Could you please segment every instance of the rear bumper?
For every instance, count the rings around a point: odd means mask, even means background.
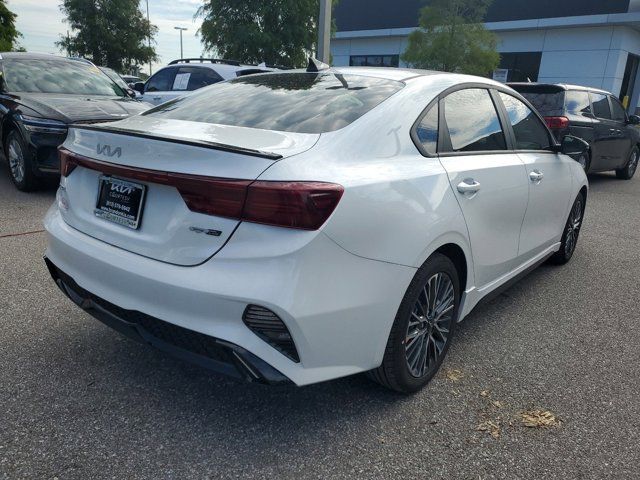
[[[217,371],[245,378],[249,375],[244,366],[238,367],[236,354],[259,374],[251,380],[269,383],[292,382],[301,386],[373,369],[381,363],[388,335],[401,300],[415,272],[413,268],[361,258],[347,252],[322,233],[299,233],[293,241],[287,229],[242,223],[228,244],[214,257],[200,265],[189,267],[173,265],[133,254],[81,233],[65,223],[55,205],[46,216],[45,227],[48,233],[47,260],[55,266],[53,277],[67,287],[64,291],[91,314],[119,331],[181,357]],[[276,313],[291,333],[300,361],[293,361],[254,333],[242,320],[245,309],[251,304],[265,307]],[[147,321],[173,332],[199,339],[217,349],[222,348],[225,366],[213,363],[190,346],[168,339],[149,325]]]
[[[260,359],[243,348],[225,341],[174,325],[140,312],[123,309],[83,289],[69,276],[56,267],[46,256],[44,260],[53,279],[64,294],[85,311],[106,325],[134,340],[148,344],[178,358],[191,362],[208,369],[237,379],[274,385],[292,383],[289,379]]]

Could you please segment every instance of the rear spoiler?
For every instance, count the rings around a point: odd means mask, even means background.
[[[143,133],[114,126],[108,125],[104,125],[70,124],[69,128],[85,130],[100,131],[111,133],[116,133],[129,136],[163,141],[206,148],[228,152],[263,158],[275,161],[284,157],[279,154],[241,147],[202,140],[189,140],[178,137],[164,136],[156,135],[148,133]]]

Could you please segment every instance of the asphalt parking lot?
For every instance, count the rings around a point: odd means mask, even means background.
[[[275,388],[234,382],[173,359],[118,335],[76,308],[51,282],[41,258],[46,242],[40,221],[54,198],[54,189],[34,194],[18,193],[9,182],[5,163],[0,164],[0,478],[420,478],[640,478],[640,253],[640,178],[625,182],[607,174],[593,176],[584,227],[574,259],[565,267],[544,266],[488,304],[478,307],[462,325],[440,374],[421,392],[408,398],[391,393],[359,376],[302,388]],[[526,427],[521,413],[537,409],[552,412],[557,422],[547,427]]]

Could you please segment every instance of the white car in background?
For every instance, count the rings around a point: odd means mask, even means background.
[[[586,148],[582,141],[569,136],[558,146],[542,119],[519,94],[495,81],[456,74],[367,67],[285,72],[249,76],[225,82],[114,124],[72,126],[61,150],[62,178],[56,201],[44,221],[48,235],[46,262],[55,281],[74,302],[108,325],[132,337],[216,371],[253,381],[304,385],[363,372],[389,388],[409,393],[423,387],[438,369],[452,341],[456,326],[481,300],[548,259],[564,264],[572,257],[580,231],[587,194],[587,179],[580,165],[565,154]]]
[[[168,66],[160,69],[145,82],[134,83],[134,88],[140,95],[139,99],[152,104],[157,105],[181,96],[198,89],[218,82],[235,78],[245,75],[268,72],[274,69],[264,66],[244,65],[232,60],[190,58],[171,61]]]

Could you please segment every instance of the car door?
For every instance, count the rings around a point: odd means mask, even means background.
[[[628,117],[624,108],[617,98],[609,94],[609,98],[612,115],[612,120],[615,124],[616,131],[616,135],[619,139],[619,153],[620,163],[615,164],[615,168],[621,168],[626,165],[632,145],[632,135],[630,130],[628,127]]]
[[[474,261],[476,286],[481,289],[512,270],[516,263],[520,232],[528,201],[528,181],[525,166],[516,154],[507,150],[506,137],[489,90],[484,88],[464,88],[451,93],[440,100],[440,122],[438,152],[441,163],[447,172],[452,189],[455,193],[467,225]]]
[[[172,97],[173,93],[172,91],[178,67],[167,67],[160,70],[147,80],[141,100],[145,101],[154,105],[158,105],[167,101]]]
[[[595,117],[594,122],[594,139],[592,155],[592,170],[610,170],[616,168],[622,161],[622,154],[624,139],[618,132],[620,126],[612,118],[610,105],[608,96],[606,94],[597,92],[590,92],[593,113]]]
[[[562,161],[557,153],[549,149],[554,142],[551,134],[540,118],[521,100],[505,92],[497,92],[504,108],[509,124],[513,147],[525,166],[527,171],[529,194],[528,204],[521,231],[518,256],[520,263],[524,263],[542,252],[560,239],[566,219],[566,214],[570,200],[571,175],[570,164]]]

